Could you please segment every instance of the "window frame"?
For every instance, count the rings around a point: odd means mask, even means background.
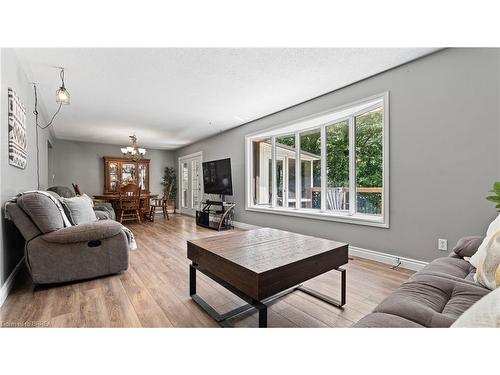
[[[368,97],[309,116],[277,125],[270,128],[249,134],[245,136],[245,207],[246,211],[264,212],[299,217],[363,225],[385,228],[389,228],[389,91]],[[356,213],[356,172],[355,147],[356,132],[355,117],[382,106],[383,115],[382,140],[383,145],[382,182],[383,193],[382,198],[383,203],[381,216],[360,213]],[[326,142],[326,127],[348,120],[349,125],[349,191],[355,192],[354,194],[349,194],[349,212],[341,211],[326,211],[326,187],[327,183]],[[301,208],[302,198],[301,169],[300,134],[312,130],[319,130],[321,134],[321,210]],[[295,208],[281,207],[276,205],[277,184],[275,171],[276,163],[276,138],[291,135],[295,133],[295,191],[296,201]],[[253,192],[252,175],[253,171],[252,150],[252,141],[270,137],[272,148],[272,197],[270,206],[259,206],[253,205]],[[354,111],[345,116],[329,120],[335,113],[348,110],[352,107]],[[354,112],[355,107],[374,101],[378,102]],[[307,123],[305,127],[290,131],[289,126],[298,126],[302,123]]]

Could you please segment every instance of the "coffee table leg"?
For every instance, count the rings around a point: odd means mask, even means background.
[[[259,308],[259,328],[267,328],[267,308],[266,306],[262,308]]]
[[[316,291],[306,286],[301,285],[295,288],[299,290],[303,292],[321,300],[327,303],[336,307],[341,308],[345,305],[346,301],[346,270],[340,267],[336,270],[341,273],[341,283],[340,300],[335,299],[322,293]]]
[[[190,264],[189,277],[189,282],[190,296],[192,296],[196,294],[196,269],[194,266],[194,264]]]

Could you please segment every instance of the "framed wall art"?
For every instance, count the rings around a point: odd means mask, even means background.
[[[9,164],[22,169],[26,169],[27,157],[27,140],[26,117],[26,108],[12,89],[8,87],[8,122],[9,130],[8,134],[9,146]]]

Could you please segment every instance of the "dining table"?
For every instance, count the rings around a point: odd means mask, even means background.
[[[150,206],[150,201],[154,198],[158,198],[159,194],[149,193],[141,193],[140,198],[140,210],[141,218],[145,218],[149,214]],[[101,195],[94,195],[93,198],[95,200],[103,201],[111,203],[113,207],[118,214],[120,203],[120,198],[119,194],[103,194]]]

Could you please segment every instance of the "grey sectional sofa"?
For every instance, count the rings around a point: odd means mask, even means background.
[[[8,217],[12,220],[23,236],[26,242],[25,249],[25,261],[35,284],[45,284],[63,282],[85,279],[121,272],[128,268],[129,250],[128,240],[121,224],[112,220],[101,220],[73,226],[65,226],[64,221],[56,204],[49,196],[35,192],[31,192],[18,197],[16,201],[7,203],[6,210]]]
[[[464,239],[462,239],[449,257],[436,259],[414,275],[391,295],[378,305],[372,313],[364,317],[353,326],[358,328],[375,327],[449,327],[472,305],[491,291],[477,283],[473,279],[475,268],[462,257],[473,255],[481,242],[481,237],[469,237],[465,242],[466,247],[464,252]],[[463,246],[458,246],[461,242]]]

